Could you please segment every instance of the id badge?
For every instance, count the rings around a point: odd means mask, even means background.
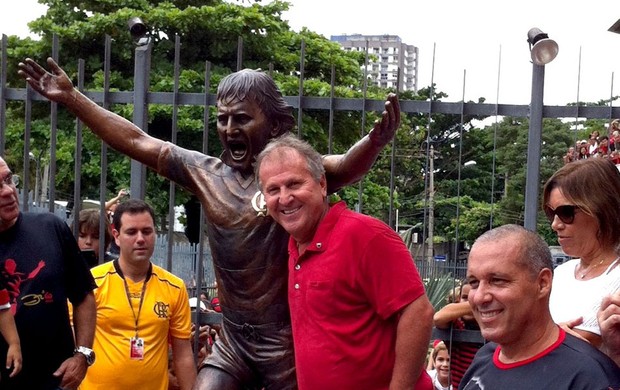
[[[132,337],[130,340],[130,358],[133,360],[142,360],[144,357],[144,341],[142,338],[136,337]]]

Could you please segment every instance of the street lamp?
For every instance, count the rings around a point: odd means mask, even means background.
[[[528,42],[530,46],[530,50],[532,62],[537,65],[545,65],[549,63],[557,56],[559,49],[556,42],[548,37],[548,35],[537,28],[533,28],[528,31]]]
[[[620,19],[618,19],[608,30],[608,31],[620,34]]]
[[[131,36],[136,46],[143,46],[150,42],[150,37],[148,33],[148,29],[140,17],[133,17],[128,20],[128,28]]]
[[[536,232],[539,190],[540,164],[541,153],[544,85],[544,79],[545,65],[552,61],[557,55],[559,50],[556,42],[548,38],[548,35],[537,28],[533,28],[528,31],[528,39],[533,67],[532,76],[532,87],[530,109],[526,179],[524,227]]]

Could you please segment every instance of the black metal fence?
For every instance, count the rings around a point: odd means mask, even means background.
[[[453,278],[459,280],[464,281],[466,276],[467,266],[467,261],[451,261],[453,262],[440,261],[430,262],[424,259],[422,260],[416,260],[415,263],[419,273],[423,279],[429,279],[449,275]]]
[[[135,48],[134,91],[114,91],[107,89],[100,91],[83,91],[86,95],[98,104],[108,107],[112,104],[132,104],[134,108],[134,123],[144,129],[148,128],[148,108],[150,104],[169,105],[175,110],[182,106],[201,106],[204,110],[204,129],[208,132],[209,108],[216,105],[215,95],[210,93],[192,93],[179,91],[178,86],[180,64],[179,56],[175,54],[174,73],[174,89],[167,92],[151,92],[148,83],[149,66],[151,53],[149,45]],[[358,111],[363,119],[368,111],[382,112],[384,105],[384,100],[338,98],[333,96],[327,97],[303,96],[304,73],[303,66],[299,68],[299,94],[295,96],[286,96],[285,100],[297,111],[298,133],[303,134],[303,116],[306,110],[323,110],[329,113],[329,122],[325,132],[332,140],[334,115],[336,111]],[[31,163],[29,158],[30,148],[32,109],[33,101],[47,101],[29,88],[7,88],[8,37],[3,35],[0,67],[0,154],[4,154],[6,145],[7,103],[13,101],[23,102],[25,106],[24,127],[24,157],[22,171],[29,172]],[[431,119],[435,114],[489,116],[530,117],[530,105],[495,104],[487,103],[401,100],[401,111],[406,114],[425,114]],[[610,119],[620,117],[620,107],[591,107],[577,104],[569,106],[544,106],[535,114],[547,118],[587,118]],[[55,185],[55,144],[52,143],[50,153],[50,172],[46,182],[48,211],[54,211],[56,198]],[[427,262],[418,262],[422,275],[450,272],[459,277],[463,276],[463,265],[450,263],[445,267]],[[132,177],[131,188],[132,196],[144,197],[145,170],[140,168],[139,163],[132,161]],[[73,199],[82,199],[78,177],[81,169],[80,155],[82,124],[76,121],[76,155],[75,162],[76,182]],[[105,146],[101,148],[101,176],[100,201],[104,203],[108,196],[105,189],[107,164]],[[171,269],[176,260],[172,235],[167,240],[166,268]],[[106,37],[103,70],[109,76],[112,39]],[[33,203],[28,197],[33,187],[26,176],[23,183],[24,195],[22,203],[27,211]],[[58,106],[50,103],[51,133],[53,138],[57,130]],[[84,65],[82,60],[78,60],[78,85],[82,85],[84,78]],[[51,56],[57,59],[59,48],[58,38],[54,36]],[[204,272],[195,269],[196,285],[203,285]],[[390,226],[394,226],[394,213],[392,199],[388,210]],[[205,80],[210,80],[211,64],[206,61],[204,72]],[[205,264],[205,250],[198,250],[199,261],[193,264]],[[175,204],[174,186],[171,186],[169,202],[172,208]],[[174,48],[176,54],[181,51],[181,43],[177,36]],[[305,51],[301,50],[300,65],[304,62]],[[74,213],[79,211],[80,205],[76,203]],[[198,248],[205,248],[202,238]],[[172,128],[176,129],[177,123],[172,122]],[[331,88],[336,87],[332,77]],[[207,83],[204,91],[210,91]],[[390,188],[391,197],[395,188]],[[242,58],[238,58],[238,63],[242,64]],[[393,180],[394,169],[390,173]]]

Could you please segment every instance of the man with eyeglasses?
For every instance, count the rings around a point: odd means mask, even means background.
[[[94,354],[91,349],[94,335],[96,310],[93,290],[96,286],[68,225],[52,213],[20,213],[16,184],[17,178],[13,174],[4,159],[0,158],[0,286],[7,287],[21,343],[23,362],[22,371],[12,379],[8,375],[8,370],[2,367],[0,389],[31,389],[52,390],[60,388],[73,389],[79,386],[86,373],[88,366],[94,363]],[[70,325],[67,304],[67,298],[73,305],[74,333]],[[6,343],[0,339],[0,356],[6,353]]]

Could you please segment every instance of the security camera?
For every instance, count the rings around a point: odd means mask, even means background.
[[[131,35],[134,40],[138,40],[143,37],[147,34],[147,27],[139,17],[132,17],[128,22],[129,31]]]

